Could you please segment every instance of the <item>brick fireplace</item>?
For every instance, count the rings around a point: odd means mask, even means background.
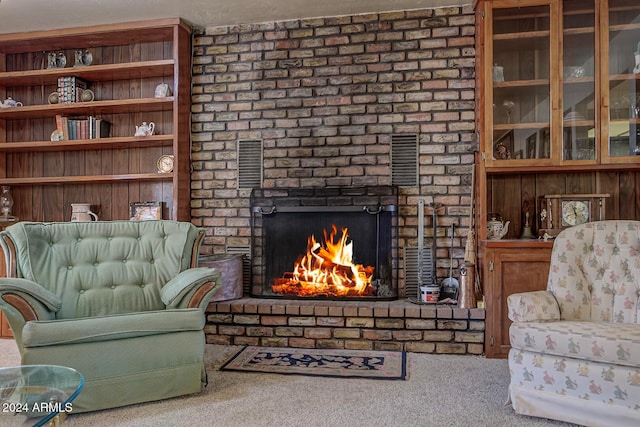
[[[372,300],[397,298],[397,187],[346,187],[335,188],[254,189],[251,198],[252,223],[251,280],[251,295],[257,297],[294,297],[298,298]]]
[[[454,223],[453,272],[462,264],[469,212],[471,172],[477,145],[474,139],[475,101],[475,21],[472,6],[464,6],[217,27],[196,30],[194,40],[192,107],[192,222],[207,229],[203,253],[220,254],[233,250],[250,250],[252,243],[251,193],[254,188],[312,188],[397,187],[397,301],[305,301],[257,300],[251,297],[253,282],[242,300],[210,304],[207,341],[225,343],[302,346],[393,347],[412,351],[482,353],[484,310],[418,306],[406,301],[404,261],[408,249],[417,247],[417,207],[420,199],[441,204],[436,254],[438,278],[449,275],[451,237],[445,234],[448,225]],[[392,142],[394,135],[416,140],[415,182],[396,182]],[[257,169],[252,171],[257,181],[249,186],[242,176],[242,141],[256,141]],[[428,227],[424,237],[434,237]]]

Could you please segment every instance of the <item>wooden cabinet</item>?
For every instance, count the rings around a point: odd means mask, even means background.
[[[128,219],[130,202],[160,201],[163,205],[163,218],[190,221],[190,164],[191,28],[179,18],[36,32],[0,35],[0,99],[11,98],[22,103],[19,107],[0,109],[0,185],[10,185],[14,201],[13,214],[22,220],[41,221],[69,221],[71,214],[71,203],[90,203],[101,220]],[[98,139],[51,140],[58,116],[81,119],[92,116],[111,122],[110,136]],[[72,77],[86,81],[95,95],[94,101],[48,104],[49,94],[57,91],[59,78]],[[167,173],[158,173],[156,160],[163,154],[174,155],[174,171]],[[136,127],[146,121],[155,123],[155,135],[146,137],[133,137]],[[49,53],[62,54],[68,59],[64,68],[48,68]],[[92,57],[90,65],[74,65],[75,50],[89,51]],[[155,88],[162,83],[167,83],[172,93],[156,97]]]
[[[487,313],[485,335],[485,353],[488,358],[507,358],[510,347],[508,330],[511,322],[508,318],[506,299],[510,294],[545,289],[549,270],[551,247],[551,242],[529,242],[523,241],[518,243],[508,242],[490,242],[484,241],[482,254],[479,260],[486,267],[483,271],[482,280],[484,284],[485,300],[485,308]]]
[[[506,316],[506,295],[523,290],[544,289],[547,283],[538,276],[545,261],[549,263],[550,247],[541,250],[538,240],[520,238],[526,224],[537,238],[541,229],[542,199],[548,195],[608,194],[605,203],[606,219],[640,219],[640,134],[638,130],[640,111],[640,3],[634,0],[496,0],[477,2],[477,98],[479,105],[477,124],[479,143],[476,220],[480,262],[477,267],[482,278],[487,310],[486,355],[505,356],[508,349],[508,320]],[[497,213],[510,224],[507,235],[500,242],[487,240],[486,224],[489,213]]]

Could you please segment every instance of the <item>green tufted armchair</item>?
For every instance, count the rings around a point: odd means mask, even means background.
[[[22,364],[52,364],[73,367],[85,375],[85,386],[73,405],[73,412],[91,411],[200,392],[206,381],[204,362],[205,334],[205,309],[212,295],[220,285],[220,274],[216,269],[196,267],[204,232],[188,222],[163,221],[132,221],[43,223],[23,222],[10,226],[0,234],[0,246],[4,252],[7,265],[7,278],[0,278],[0,305],[11,327],[21,354]]]

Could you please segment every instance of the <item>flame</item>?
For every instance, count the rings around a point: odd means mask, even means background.
[[[275,279],[272,288],[272,292],[290,295],[303,296],[362,296],[373,295],[374,291],[371,281],[375,267],[352,264],[353,242],[347,243],[348,235],[348,228],[341,228],[341,236],[336,242],[337,226],[332,224],[332,232],[328,235],[324,229],[324,246],[317,242],[314,235],[308,236],[307,252],[299,257],[294,265],[293,271],[285,273],[282,278]]]

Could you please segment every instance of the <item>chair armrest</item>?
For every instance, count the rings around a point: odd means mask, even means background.
[[[507,297],[508,313],[508,318],[514,322],[541,321],[549,321],[560,320],[560,309],[556,299],[553,293],[545,290],[546,291],[536,291],[512,294]]]
[[[24,295],[27,299],[36,301],[46,309],[47,313],[52,312],[57,312],[61,307],[61,299],[55,294],[46,289],[37,283],[27,279],[19,278],[0,278],[0,296],[9,293]]]
[[[199,308],[203,311],[208,304],[211,297],[221,285],[220,273],[216,268],[198,267],[184,270],[168,282],[161,290],[161,298],[168,308]]]
[[[45,320],[51,320],[55,317],[54,313],[58,311],[61,307],[61,301],[59,297],[36,283],[26,279],[18,278],[0,278],[0,307],[4,313],[11,328],[17,343],[21,347],[22,339],[22,330],[25,324],[30,321]]]

